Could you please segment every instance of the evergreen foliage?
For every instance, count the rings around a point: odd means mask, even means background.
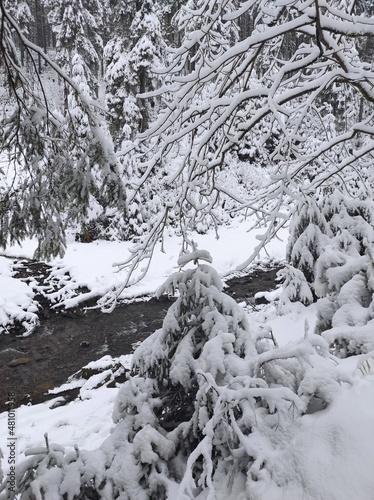
[[[248,210],[262,216],[262,222],[267,223],[267,231],[259,247],[243,266],[287,223],[287,216],[281,208],[305,191],[311,198],[321,187],[329,190],[330,179],[342,179],[356,196],[363,179],[371,180],[370,162],[373,94],[368,82],[372,71],[366,51],[370,45],[371,27],[370,6],[361,4],[349,6],[344,2],[329,6],[321,13],[318,5],[311,5],[307,14],[302,3],[281,5],[259,1],[240,3],[230,0],[203,0],[172,3],[167,0],[136,2],[132,0],[99,3],[95,0],[45,0],[56,39],[56,58],[68,79],[34,46],[18,35],[31,21],[26,7],[8,0],[0,5],[5,22],[1,42],[7,74],[14,73],[6,87],[13,93],[23,70],[11,55],[8,40],[27,55],[26,59],[38,70],[42,59],[59,74],[61,81],[70,86],[73,57],[80,56],[91,95],[96,95],[103,43],[105,37],[105,79],[109,129],[119,158],[132,212],[128,221],[123,220],[122,201],[118,213],[109,214],[122,228],[118,233],[125,237],[141,238],[133,254],[133,262],[139,262],[153,254],[145,248],[145,241],[153,247],[168,224],[177,220],[183,235],[191,228],[203,231],[212,225],[219,225],[225,217],[217,217],[224,205],[230,210]],[[254,166],[274,169],[271,181],[259,191],[245,190],[238,195],[238,184],[226,186],[227,170],[235,170],[235,155]],[[61,139],[51,119],[46,130],[41,131],[53,145],[47,148],[37,147],[43,162]],[[32,87],[40,87],[35,71],[27,76],[32,84],[27,92],[34,98]],[[48,121],[56,106],[44,92]],[[40,24],[42,9],[37,1],[34,6],[36,24]],[[21,28],[10,21],[8,9],[20,18]],[[64,97],[65,110],[58,109],[55,115],[65,114],[70,92],[67,88]],[[164,37],[170,41],[171,58],[166,58]],[[149,193],[157,200],[156,207],[150,203],[143,211]],[[60,199],[59,218],[63,220],[66,203]],[[19,148],[24,152],[26,146],[20,126]],[[18,99],[20,108],[33,105],[25,99]],[[46,45],[48,31],[43,24],[41,31]],[[2,120],[7,128],[8,113],[3,113]],[[159,69],[166,64],[164,75]],[[17,142],[17,133],[10,142]],[[35,53],[39,61],[31,58]]]
[[[237,5],[228,1],[216,2],[207,0],[187,3],[177,15],[181,27],[187,26],[181,47],[174,48],[172,61],[167,70],[167,83],[160,91],[167,104],[159,117],[139,139],[150,148],[152,154],[138,158],[141,163],[139,185],[144,185],[158,169],[172,162],[178,152],[184,158],[182,167],[176,162],[168,182],[174,190],[172,200],[165,205],[164,216],[159,218],[158,237],[147,243],[155,245],[164,229],[163,223],[171,209],[181,214],[182,225],[196,229],[197,211],[212,219],[222,196],[231,197],[240,207],[258,215],[268,226],[262,242],[240,268],[245,268],[273,236],[287,223],[288,215],[281,209],[306,192],[312,198],[321,187],[328,187],[332,178],[337,183],[340,175],[352,185],[370,177],[370,152],[372,148],[372,91],[361,78],[352,82],[350,69],[356,74],[370,70],[356,46],[359,22],[360,37],[370,37],[371,28],[365,28],[367,16],[353,18],[352,11],[343,1],[320,12],[319,6],[312,4],[307,15],[304,5],[256,2]],[[217,173],[233,166],[229,161],[231,151],[237,151],[240,158],[273,168],[271,182],[264,189],[239,198],[236,191],[217,181]],[[226,39],[226,28],[240,25],[239,18],[245,14],[253,19],[253,29],[244,40]],[[133,258],[139,261],[146,258],[144,245],[141,241]],[[325,99],[332,93],[336,101]],[[331,51],[338,56],[331,59]],[[361,108],[363,94],[365,105]],[[338,117],[347,116],[343,122]]]
[[[6,9],[7,9],[14,19],[18,24],[20,28],[25,35],[30,35],[30,25],[33,20],[32,12],[28,3],[23,0],[19,1],[15,0],[4,0],[4,4]]]
[[[184,64],[189,71],[197,69],[205,64],[211,65],[214,60],[223,54],[239,40],[237,23],[225,19],[225,17],[231,14],[235,9],[235,2],[226,0],[219,5],[209,0],[188,0],[181,8],[174,18],[179,30],[184,33],[184,37],[182,45],[188,46],[192,49],[184,53]],[[206,29],[205,23],[209,23],[209,28]]]
[[[316,202],[311,197],[307,197],[295,205],[292,221],[290,227],[289,238],[286,251],[286,259],[289,265],[285,269],[283,273],[283,277],[286,281],[283,287],[288,288],[289,294],[290,301],[300,301],[307,305],[311,303],[315,297],[314,285],[316,270],[316,264],[325,246],[329,241],[330,229]]]
[[[335,353],[341,357],[368,352],[374,348],[374,340],[368,332],[372,321],[374,282],[374,266],[373,255],[374,233],[373,215],[374,209],[372,200],[353,199],[335,190],[324,197],[321,208],[312,200],[297,207],[291,226],[287,250],[288,266],[278,275],[284,280],[282,293],[280,299],[280,310],[287,309],[287,302],[299,301],[307,305],[316,300],[318,317],[315,332],[324,336]]]
[[[103,15],[103,3],[97,0],[45,0],[46,5],[49,9],[49,20],[56,35],[56,61],[64,72],[70,76],[72,75],[73,58],[77,53],[81,58],[81,63],[84,64],[86,76],[89,87],[93,93],[97,94],[98,90],[98,80],[103,43],[100,34]]]
[[[184,499],[238,500],[254,497],[266,485],[272,453],[278,443],[290,438],[300,416],[311,411],[314,403],[325,409],[341,390],[340,372],[332,370],[334,355],[342,357],[374,351],[374,224],[372,188],[374,73],[368,53],[373,32],[372,6],[363,2],[307,3],[297,0],[238,2],[227,0],[150,1],[45,0],[56,39],[56,63],[25,37],[33,20],[28,2],[0,1],[0,66],[2,74],[0,154],[6,153],[8,161],[0,173],[0,246],[38,237],[37,259],[63,254],[67,225],[81,225],[81,240],[89,241],[98,236],[138,239],[129,261],[131,273],[146,259],[140,277],[144,276],[154,249],[169,224],[177,225],[191,253],[181,256],[179,266],[196,265],[167,279],[159,293],[177,289],[179,296],[167,313],[162,327],[144,342],[134,354],[132,374],[120,390],[113,411],[115,429],[99,449],[66,451],[62,446],[51,444],[28,452],[29,458],[16,468],[19,499]],[[317,300],[318,319],[315,333],[284,347],[278,346],[269,327],[250,324],[244,310],[222,291],[222,283],[210,263],[210,254],[197,250],[187,234],[190,229],[201,231],[224,220],[220,211],[249,211],[267,225],[266,233],[243,269],[289,219],[289,207],[295,200],[280,307],[296,300],[308,305]],[[64,103],[52,103],[43,84],[35,56],[54,70],[65,87]],[[261,188],[249,190],[236,158],[259,169],[272,168],[272,173]],[[104,53],[107,115],[99,113],[99,77],[104,35],[107,42]],[[2,483],[0,499],[15,498]],[[164,34],[172,47],[166,48]]]
[[[130,2],[126,11],[122,11],[119,5],[117,8],[118,14],[114,31],[114,35],[105,47],[107,98],[107,104],[110,115],[110,129],[116,143],[119,147],[123,146],[123,141],[133,140],[138,132],[143,132],[155,116],[157,110],[155,98],[139,99],[138,95],[154,90],[159,84],[160,79],[155,70],[161,66],[165,57],[165,43],[162,35],[160,23],[156,15],[152,1],[145,0],[138,11],[134,2]],[[121,20],[125,18],[125,23]]]
[[[318,309],[318,320],[316,328],[318,332],[323,332],[331,345],[340,356],[350,355],[371,350],[374,346],[374,342],[367,334],[367,329],[372,319],[372,295],[374,290],[373,271],[374,267],[373,252],[374,235],[373,212],[374,208],[371,200],[352,199],[335,192],[325,201],[325,210],[333,236],[331,241],[322,254],[317,264],[315,288],[317,294],[320,298],[317,303]]]

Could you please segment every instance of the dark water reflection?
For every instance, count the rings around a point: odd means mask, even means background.
[[[161,326],[166,312],[172,302],[165,297],[158,301],[154,300],[119,305],[111,314],[103,314],[96,310],[81,311],[71,316],[50,314],[48,318],[43,319],[37,330],[28,337],[18,337],[12,334],[0,336],[0,378],[1,382],[0,411],[4,411],[8,392],[16,392],[16,405],[27,403],[30,399],[34,405],[47,399],[45,394],[48,390],[58,386],[65,382],[67,378],[89,362],[108,354],[114,357],[133,352],[133,343],[143,340]],[[226,291],[240,301],[252,297],[258,291],[271,290],[274,286],[277,269],[258,270],[249,275],[231,280]]]

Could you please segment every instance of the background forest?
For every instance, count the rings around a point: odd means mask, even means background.
[[[102,295],[100,305],[110,311],[125,288],[144,278],[157,249],[170,234],[183,238],[177,272],[168,279],[158,293],[177,293],[177,300],[167,313],[162,327],[143,343],[134,354],[131,375],[119,391],[114,404],[112,433],[97,450],[67,450],[46,440],[46,447],[27,451],[30,458],[18,468],[17,486],[20,498],[63,499],[278,499],[286,490],[292,499],[352,498],[352,489],[326,487],[322,491],[309,483],[307,468],[295,479],[294,468],[281,468],[282,457],[296,460],[285,444],[301,438],[297,431],[315,426],[314,413],[328,414],[372,372],[374,304],[373,136],[374,70],[374,4],[365,0],[227,0],[151,1],[47,0],[23,1],[3,0],[0,4],[0,123],[0,244],[4,248],[32,237],[38,240],[35,258],[46,259],[64,254],[69,237],[88,244],[97,239],[132,241],[130,253],[117,268],[128,271],[122,282]],[[259,325],[225,293],[208,251],[197,249],[193,236],[248,220],[262,230],[258,243],[236,270],[246,269],[265,246],[287,228],[289,236],[276,307],[278,315],[286,315],[298,308],[312,307],[316,317],[313,332],[307,322],[299,340],[280,346],[266,323]],[[363,471],[359,500],[372,499],[373,480]],[[349,372],[342,360],[356,356],[359,370]],[[2,498],[16,498],[3,481]],[[338,428],[331,441],[345,444]]]

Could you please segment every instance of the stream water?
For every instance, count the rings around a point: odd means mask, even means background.
[[[63,384],[67,378],[89,362],[98,359],[107,354],[116,357],[122,354],[130,354],[133,350],[133,344],[143,340],[161,326],[166,312],[172,302],[165,296],[158,300],[152,299],[148,301],[120,304],[111,314],[104,314],[97,310],[81,310],[69,315],[47,314],[33,334],[27,337],[21,337],[14,334],[1,334],[0,339],[0,377],[2,390],[0,397],[0,412],[6,409],[7,394],[13,391],[16,395],[16,406],[27,403],[37,404],[51,397],[46,394],[48,390]],[[266,291],[274,288],[276,275],[278,268],[258,269],[245,276],[237,277],[227,281],[228,288],[224,291],[239,301],[248,300],[259,291]]]

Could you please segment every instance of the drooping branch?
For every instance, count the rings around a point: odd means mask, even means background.
[[[159,118],[138,140],[145,144],[152,142],[153,146],[142,159],[142,175],[134,184],[134,192],[144,186],[158,165],[167,162],[177,147],[183,150],[184,158],[167,178],[167,185],[177,187],[172,205],[178,206],[186,227],[193,227],[192,214],[198,210],[211,212],[214,205],[208,199],[219,200],[219,194],[230,197],[238,210],[248,208],[254,213],[258,212],[268,228],[253,256],[242,265],[247,266],[260,249],[287,224],[287,217],[278,218],[273,215],[283,213],[282,206],[290,204],[300,191],[311,193],[349,168],[356,169],[372,152],[373,121],[371,114],[374,92],[373,86],[374,72],[359,56],[356,46],[360,38],[372,36],[374,32],[374,19],[363,15],[355,15],[353,6],[332,5],[324,0],[273,4],[260,0],[251,0],[227,13],[222,2],[220,13],[216,9],[214,19],[210,17],[174,53],[173,63],[168,69],[170,83],[157,91],[157,95],[164,95],[166,106]],[[253,137],[260,136],[265,123],[278,130],[277,143],[268,158],[274,172],[268,185],[256,194],[248,193],[247,199],[240,199],[216,179],[216,169],[226,169],[228,156]],[[240,17],[246,11],[255,19],[253,32],[245,39],[237,42],[213,60],[195,59],[193,68],[186,73],[185,63],[189,51],[201,46],[201,55],[204,51],[203,42],[219,17],[231,22]],[[347,119],[343,129],[332,131],[325,119],[333,105],[326,99],[326,95],[337,96],[345,101]],[[367,109],[365,118],[357,120],[353,115],[353,102],[364,100]],[[285,40],[296,40],[295,47],[289,54],[285,48]],[[199,193],[201,200],[207,199],[198,205],[191,203],[193,193]],[[342,147],[353,152],[342,159]],[[357,149],[352,142],[358,139],[363,142]],[[351,97],[342,95],[343,84]],[[209,7],[207,0],[202,8],[204,13]],[[346,114],[341,109],[334,119]]]
[[[4,186],[0,213],[1,227],[0,243],[4,247],[9,241],[20,241],[27,236],[38,237],[39,246],[36,252],[37,256],[45,258],[63,253],[65,246],[66,213],[72,221],[80,220],[87,210],[88,192],[94,188],[89,170],[95,168],[100,171],[101,189],[106,198],[108,206],[113,205],[123,209],[125,195],[117,164],[117,159],[111,139],[107,133],[100,106],[81,90],[80,86],[71,78],[37,46],[27,39],[19,26],[1,2],[0,7],[0,49],[3,57],[1,62],[6,71],[10,105],[2,110],[2,133],[1,150],[8,153],[12,160],[13,182]],[[65,117],[52,108],[52,102],[46,91],[35,60],[35,55],[42,58],[45,62],[71,90],[83,112],[88,118],[88,131],[86,136],[79,139],[68,131],[73,128],[73,118],[68,112]],[[17,52],[13,45],[12,38],[17,38],[32,62],[33,70],[31,74],[27,74],[18,62]]]

